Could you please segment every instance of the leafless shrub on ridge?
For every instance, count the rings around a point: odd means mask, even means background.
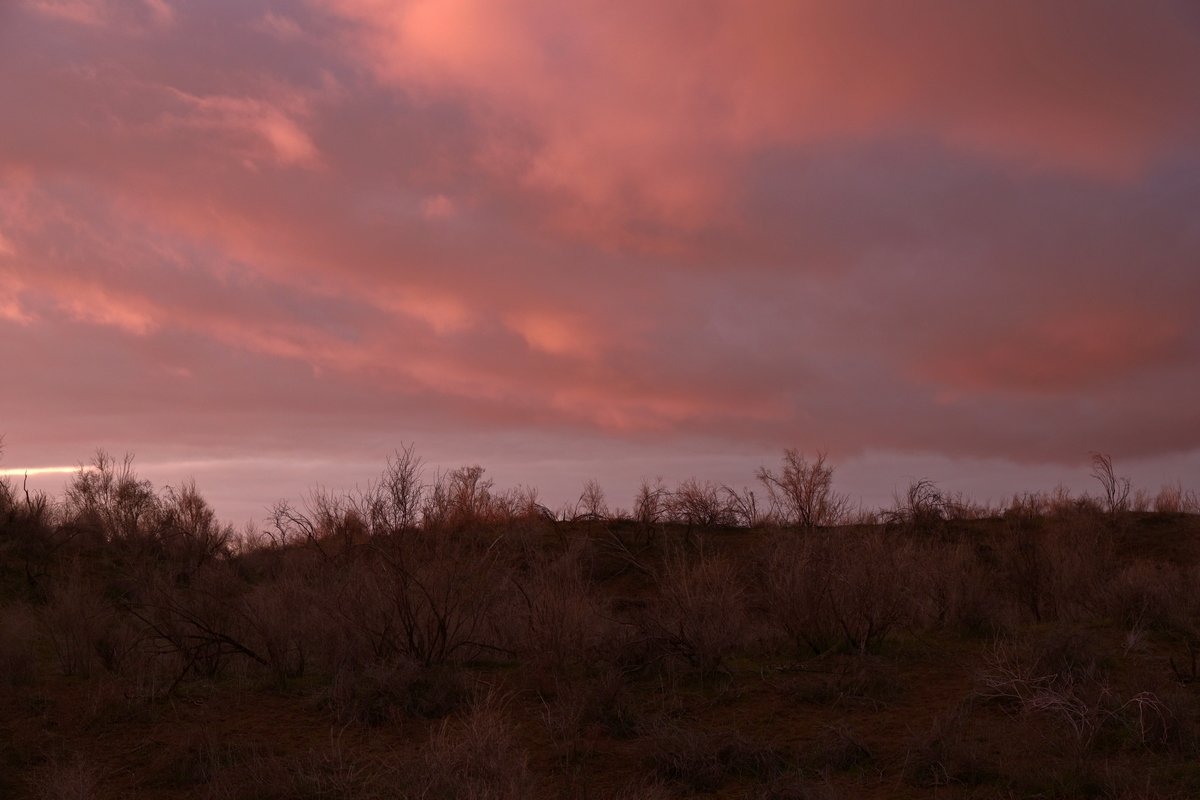
[[[885,523],[891,526],[900,526],[915,530],[924,530],[938,526],[948,518],[948,502],[946,497],[933,481],[924,478],[911,482],[903,496],[896,495],[893,508],[882,513]]]
[[[427,529],[448,528],[488,521],[492,511],[492,495],[494,480],[484,477],[485,469],[479,465],[460,467],[445,473],[439,473],[425,496],[422,511],[423,524]]]
[[[269,536],[276,545],[285,547],[298,544],[304,544],[326,561],[345,560],[357,545],[364,543],[369,532],[364,519],[351,496],[336,494],[319,486],[306,492],[302,507],[295,507],[286,500],[280,500],[270,510],[271,531]]]
[[[725,496],[725,504],[731,521],[734,525],[745,528],[757,528],[767,523],[770,519],[769,511],[761,507],[754,492],[747,487],[740,490],[727,486],[722,486],[721,490]]]
[[[170,558],[189,572],[193,571],[214,560],[228,556],[234,536],[232,527],[218,522],[215,512],[198,490],[193,480],[187,480],[177,488],[168,486],[161,501],[159,525],[160,534]]]
[[[369,485],[359,500],[359,509],[365,519],[372,534],[393,533],[412,529],[418,525],[425,493],[427,488],[424,482],[424,462],[415,453],[413,444],[403,446],[387,459],[379,480]]]
[[[607,518],[609,513],[604,491],[596,480],[592,479],[587,481],[576,503],[572,517],[573,520],[603,520]]]
[[[665,514],[669,492],[660,476],[652,483],[647,479],[643,478],[635,498],[633,516],[642,526],[650,526],[657,525],[662,522]]]
[[[1187,513],[1200,513],[1200,504],[1194,492],[1184,490],[1181,484],[1177,483],[1173,485],[1164,485],[1154,497],[1152,505],[1154,511],[1158,513],[1168,513],[1172,514]]]
[[[1116,475],[1111,457],[1107,454],[1093,451],[1091,458],[1092,469],[1091,474],[1101,485],[1103,493],[1102,500],[1104,509],[1107,513],[1112,514],[1129,510],[1131,483],[1128,477]]]
[[[702,482],[695,478],[688,478],[666,497],[665,507],[666,517],[669,521],[695,528],[719,527],[733,525],[735,518],[726,496],[719,485],[708,481]]]
[[[154,521],[159,507],[157,495],[149,481],[139,480],[133,468],[133,455],[128,453],[119,463],[103,450],[97,450],[90,467],[81,466],[66,488],[64,506],[65,514],[77,524],[90,527],[108,542],[137,539],[146,533],[146,527]]]
[[[764,467],[759,469],[755,476],[767,489],[774,513],[785,524],[809,528],[835,525],[843,522],[849,508],[849,497],[832,490],[833,467],[826,463],[826,453],[819,452],[811,463],[796,449],[785,449],[780,473]]]

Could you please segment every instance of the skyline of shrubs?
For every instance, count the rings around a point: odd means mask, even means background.
[[[647,481],[630,513],[611,510],[598,484],[587,484],[569,513],[550,512],[529,489],[499,490],[479,466],[431,472],[408,446],[387,461],[379,479],[351,494],[314,490],[300,506],[279,502],[262,531],[223,524],[192,483],[157,490],[124,460],[101,454],[55,500],[0,482],[0,737],[14,744],[0,755],[0,796],[17,798],[194,797],[202,800],[588,797],[636,800],[707,795],[747,798],[956,797],[1183,798],[1200,792],[1200,599],[1200,527],[1188,492],[1164,495],[1161,513],[1136,513],[1137,494],[1099,457],[1100,498],[1057,492],[1021,496],[1000,509],[975,506],[920,480],[879,515],[853,510],[835,490],[829,463],[786,450],[780,467],[760,470],[763,495],[691,479],[672,487]]]

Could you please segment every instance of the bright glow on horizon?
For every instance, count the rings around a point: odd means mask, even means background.
[[[74,465],[72,466],[56,466],[21,468],[0,468],[0,477],[9,477],[34,476],[78,473],[81,469],[85,471],[93,471],[95,467],[88,465]]]

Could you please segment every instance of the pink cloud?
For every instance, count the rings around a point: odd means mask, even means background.
[[[91,437],[185,461],[192,449],[236,459],[245,449],[363,461],[397,439],[503,443],[532,461],[584,446],[608,453],[774,453],[781,445],[825,446],[841,457],[880,451],[1059,462],[1106,446],[1158,458],[1200,448],[1195,402],[1200,331],[1190,304],[1200,291],[1193,210],[1200,201],[1200,49],[1186,7],[1164,2],[1078,14],[1021,2],[935,3],[919,13],[876,3],[597,3],[333,0],[275,8],[267,4],[42,3],[0,11],[0,107],[21,108],[0,129],[0,357],[25,394],[0,397],[10,444],[28,435],[53,458],[86,456]],[[297,430],[319,431],[301,446]]]
[[[267,102],[251,98],[215,96],[200,97],[181,92],[174,92],[188,110],[182,117],[166,116],[163,122],[168,126],[194,127],[200,130],[214,130],[231,133],[237,143],[235,153],[239,151],[246,160],[252,162],[268,157],[283,166],[317,166],[320,162],[319,152],[313,141],[293,116]]]
[[[33,11],[49,18],[86,26],[100,28],[126,27],[136,25],[144,20],[160,26],[172,23],[175,17],[173,7],[165,0],[142,0],[138,2],[123,2],[111,0],[24,0],[24,5]]]
[[[1183,328],[1177,321],[1155,314],[1122,307],[1059,309],[1051,316],[971,346],[957,348],[918,365],[919,373],[937,383],[956,390],[975,392],[1015,391],[1048,392],[1078,392],[1080,388],[1111,381],[1181,355]]]
[[[507,319],[507,324],[522,337],[531,348],[552,355],[569,355],[585,357],[591,357],[597,354],[600,345],[595,334],[573,319],[560,313],[535,311],[524,311],[510,314]]]
[[[629,233],[629,223],[643,217],[685,231],[712,224],[732,210],[726,190],[730,171],[749,149],[891,134],[928,136],[946,145],[1003,159],[1024,169],[1075,172],[1124,181],[1151,166],[1162,147],[1181,146],[1199,131],[1197,116],[1187,111],[1200,67],[1198,36],[1178,24],[1166,3],[1092,16],[1081,25],[1078,15],[1024,3],[936,3],[920,12],[863,2],[676,3],[626,9],[604,3],[563,5],[536,0],[500,5],[479,0],[426,0],[402,4],[357,0],[335,0],[330,6],[361,25],[360,36],[349,45],[385,80],[430,94],[459,93],[489,122],[516,125],[532,134],[532,148],[516,158],[520,175],[532,186],[570,198],[562,223],[610,238]],[[1142,90],[1145,79],[1155,82],[1153,93]]]

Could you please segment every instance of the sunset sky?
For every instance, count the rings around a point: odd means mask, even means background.
[[[1059,482],[1088,489],[1088,451],[1106,450],[1137,485],[1200,487],[1200,7],[1194,2],[1027,1],[571,0],[0,0],[0,426],[5,470],[76,466],[97,448],[136,453],[140,474],[162,485],[193,476],[222,516],[239,522],[318,483],[341,489],[366,482],[395,448],[410,441],[431,464],[482,463],[501,485],[535,484],[551,506],[575,497],[586,478],[599,478],[614,505],[628,505],[641,477],[702,477],[745,485],[785,447],[829,451],[839,488],[878,505],[917,476],[986,500]],[[30,482],[57,492],[65,476],[51,472]]]

